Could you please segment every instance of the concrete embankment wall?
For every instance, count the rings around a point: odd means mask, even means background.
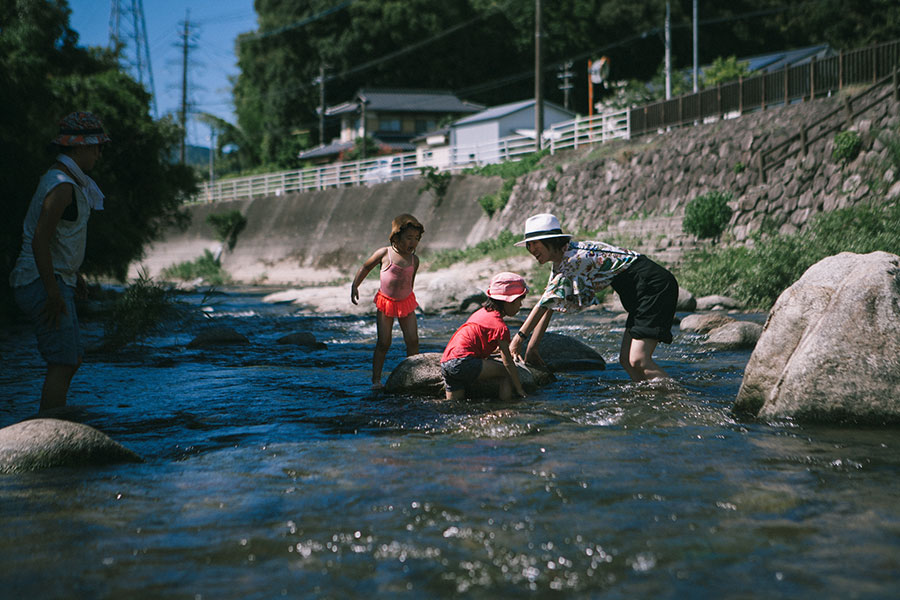
[[[429,191],[418,192],[424,182],[418,179],[392,182],[368,187],[350,187],[299,194],[187,206],[192,218],[191,225],[186,231],[168,231],[162,240],[152,245],[138,266],[144,265],[154,277],[164,268],[201,257],[206,249],[216,254],[221,245],[206,220],[208,215],[238,210],[246,217],[247,226],[239,235],[234,250],[223,252],[221,259],[222,265],[236,281],[248,283],[299,283],[328,281],[353,275],[362,263],[375,249],[388,244],[392,219],[400,213],[411,213],[422,222],[426,230],[420,247],[421,251],[468,247],[486,238],[489,220],[477,201],[479,197],[497,191],[502,182],[499,178],[461,176],[453,178],[446,197],[440,201]]]
[[[854,204],[900,196],[900,178],[889,157],[891,139],[899,140],[900,104],[890,99],[851,119],[841,110],[831,120],[843,129],[859,131],[863,144],[859,157],[845,165],[833,159],[833,133],[810,145],[806,156],[799,155],[762,178],[755,164],[759,153],[796,134],[801,123],[811,123],[842,105],[842,99],[832,98],[761,111],[735,119],[679,129],[627,142],[618,142],[558,153],[543,160],[542,168],[520,178],[506,207],[489,219],[480,207],[477,198],[499,190],[501,179],[455,175],[445,198],[440,202],[429,192],[418,193],[424,181],[415,180],[190,207],[194,223],[187,232],[170,232],[149,250],[145,262],[152,274],[169,265],[198,258],[206,248],[215,251],[220,246],[205,221],[207,214],[239,209],[249,221],[234,250],[223,255],[222,264],[238,282],[300,283],[351,277],[366,256],[387,242],[392,217],[408,211],[421,220],[426,228],[421,251],[467,247],[507,229],[521,233],[525,217],[536,212],[555,212],[570,231],[597,231],[598,238],[639,250],[664,263],[676,263],[684,251],[700,244],[682,231],[681,222],[685,205],[696,196],[715,190],[733,194],[730,237],[741,242],[766,221],[784,233],[799,231],[814,214]]]

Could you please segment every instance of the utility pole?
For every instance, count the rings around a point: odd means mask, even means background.
[[[179,118],[182,130],[182,137],[180,147],[180,163],[185,165],[186,157],[187,118],[188,106],[188,96],[187,92],[188,80],[188,55],[191,45],[189,42],[190,30],[189,9],[186,9],[186,17],[183,23],[182,46],[182,84],[181,105],[179,113]]]
[[[535,0],[535,110],[535,151],[541,151],[541,140],[544,124],[542,81],[542,63],[541,40],[542,35],[541,18],[541,0]]]
[[[698,93],[698,0],[693,0],[693,79],[693,92]]]
[[[142,0],[111,0],[108,39],[108,48],[115,49],[120,43],[125,47],[133,47],[134,56],[129,60],[123,51],[123,57],[129,66],[133,68],[138,82],[147,87],[151,98],[151,106],[154,116],[157,116],[155,89],[146,28]],[[122,26],[129,23],[127,15],[130,11],[131,17],[131,29]]]
[[[564,92],[564,107],[568,110],[570,106],[570,91],[574,87],[571,82],[573,75],[571,71],[573,65],[573,61],[568,61],[559,67],[560,72],[556,76],[563,81],[557,88]]]
[[[671,67],[671,30],[670,7],[670,2],[667,0],[666,5],[665,22],[664,26],[665,36],[665,96],[666,100],[671,99],[672,92]]]
[[[319,68],[319,74],[315,81],[319,86],[319,141],[320,145],[324,145],[325,113],[325,71],[328,66],[322,61]]]

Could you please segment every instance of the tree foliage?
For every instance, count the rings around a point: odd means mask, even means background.
[[[73,110],[88,110],[100,116],[112,140],[92,175],[106,194],[105,210],[92,215],[83,272],[89,275],[104,275],[124,279],[129,263],[141,257],[145,244],[157,237],[165,226],[183,221],[178,209],[187,195],[194,193],[195,183],[190,169],[166,162],[180,135],[172,121],[153,122],[149,112],[150,98],[145,90],[119,68],[116,54],[105,50],[79,48],[77,33],[68,27],[69,9],[65,0],[0,0],[0,105],[5,109],[0,112],[0,178],[4,215],[0,240],[0,277],[6,280],[18,254],[25,212],[40,176],[54,161],[48,142],[55,136],[59,119]],[[4,285],[0,305],[8,305],[9,287]]]
[[[244,135],[239,151],[254,161],[281,167],[296,167],[297,132],[309,132],[307,144],[319,139],[319,68],[326,64],[325,88],[326,106],[346,101],[361,87],[450,89],[465,100],[492,105],[529,98],[534,94],[534,2],[518,0],[358,0],[336,11],[334,0],[257,0],[258,28],[236,40],[240,71],[233,88],[238,124]],[[663,87],[658,83],[648,89],[645,82],[662,76],[665,0],[626,2],[619,0],[560,0],[542,3],[545,98],[562,105],[563,93],[558,87],[557,66],[574,58],[573,109],[587,113],[586,61],[605,55],[611,59],[611,80],[641,82],[629,87],[630,103],[661,97]],[[893,0],[812,0],[790,3],[779,0],[731,0],[729,2],[700,2],[699,61],[707,65],[719,57],[744,56],[826,42],[839,50],[900,37],[900,4]],[[692,63],[692,0],[671,0],[673,66],[680,70]],[[337,120],[327,120],[324,138],[327,142],[336,134]],[[675,93],[691,90],[691,82],[675,79]],[[714,85],[733,65],[727,62],[707,85]],[[596,90],[599,96],[612,96],[614,89]]]

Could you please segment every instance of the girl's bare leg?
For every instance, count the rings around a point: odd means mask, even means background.
[[[634,339],[628,330],[624,335],[620,351],[619,362],[629,375],[633,381],[641,381],[658,378],[670,378],[653,359],[652,355],[658,344],[658,340],[652,339]]]
[[[507,402],[511,401],[512,397],[512,386],[509,374],[503,364],[493,359],[487,359],[483,361],[483,366],[478,378],[478,380],[493,379],[500,379],[498,396],[500,401]]]
[[[373,358],[372,382],[373,386],[381,386],[381,376],[387,353],[391,345],[391,337],[394,318],[390,317],[379,311],[376,316],[377,332],[377,338]]]
[[[398,320],[404,339],[406,346],[406,353],[408,357],[419,353],[419,342],[416,316],[414,312],[406,316],[398,318]]]
[[[45,379],[43,386],[39,411],[66,406],[66,400],[71,381],[81,362],[75,365],[48,364]]]

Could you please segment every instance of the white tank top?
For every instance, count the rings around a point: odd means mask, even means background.
[[[84,257],[87,235],[87,224],[90,214],[90,208],[88,200],[76,182],[64,172],[52,167],[42,177],[32,198],[24,221],[22,245],[16,264],[9,277],[11,287],[22,287],[34,281],[40,277],[32,250],[32,242],[45,198],[54,188],[63,183],[72,184],[78,214],[75,221],[60,220],[50,247],[54,272],[59,275],[67,285],[75,286],[78,272]]]

